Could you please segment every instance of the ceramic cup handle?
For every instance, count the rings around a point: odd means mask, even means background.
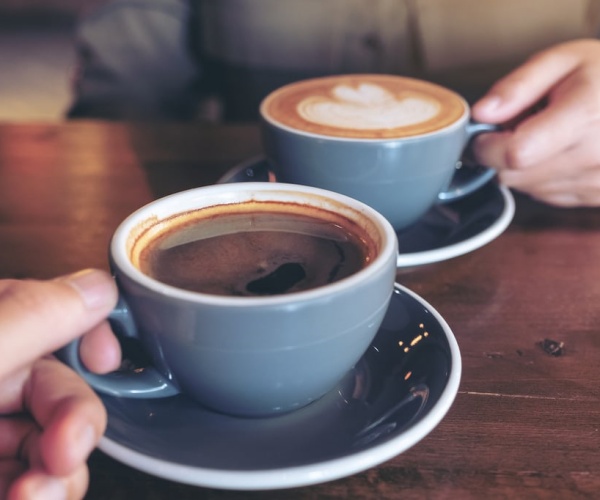
[[[87,381],[89,385],[97,391],[108,395],[132,398],[161,398],[175,395],[179,393],[176,387],[153,367],[119,371],[103,375],[94,374],[85,368],[80,360],[79,351],[81,339],[76,339],[56,353],[57,357],[68,365]],[[138,338],[137,330],[128,306],[120,296],[119,301],[108,318],[113,328],[119,335],[130,338]]]
[[[496,174],[495,170],[481,165],[476,167],[463,167],[457,171],[449,187],[438,195],[438,203],[444,203],[454,201],[474,192],[492,179]],[[482,133],[498,131],[502,129],[497,125],[487,124],[475,122],[470,122],[467,126],[467,146],[478,135]]]

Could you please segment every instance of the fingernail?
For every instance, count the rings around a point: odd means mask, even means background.
[[[97,442],[97,438],[96,433],[92,425],[85,425],[80,431],[77,437],[77,447],[81,457],[81,459],[83,462],[95,447]]]
[[[482,98],[477,104],[477,106],[480,112],[488,113],[492,113],[496,111],[501,106],[502,102],[501,97],[494,95],[490,95]]]
[[[63,481],[49,477],[44,478],[39,478],[34,486],[33,486],[30,498],[33,500],[67,500],[67,490]]]
[[[521,184],[523,175],[522,172],[513,170],[503,170],[498,173],[500,182],[505,185],[511,187],[517,187]]]
[[[107,278],[107,274],[99,270],[87,269],[62,278],[67,283],[78,292],[89,309],[95,309],[104,308],[115,301],[115,294],[113,281]]]

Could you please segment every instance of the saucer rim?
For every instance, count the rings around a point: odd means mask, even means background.
[[[414,292],[399,283],[395,283],[395,289],[407,294],[419,303],[441,326],[447,340],[451,359],[450,372],[445,386],[440,396],[428,413],[408,430],[384,442],[345,456],[304,465],[260,470],[225,470],[181,464],[142,453],[131,449],[105,436],[101,438],[98,448],[111,457],[143,472],[165,479],[196,486],[232,490],[273,490],[307,486],[330,481],[355,474],[376,466],[406,451],[424,438],[439,424],[451,407],[457,395],[462,373],[462,362],[458,343],[450,327],[441,314],[424,299]]]
[[[489,243],[497,238],[505,231],[512,221],[516,210],[514,197],[509,189],[505,185],[497,184],[496,186],[499,190],[503,199],[504,207],[499,217],[489,226],[481,232],[471,237],[459,242],[440,248],[420,252],[406,253],[399,253],[397,260],[397,267],[402,268],[418,266],[444,261],[469,253]]]
[[[497,238],[505,231],[512,221],[516,210],[514,197],[508,187],[500,184],[495,184],[502,196],[504,207],[499,217],[483,231],[462,241],[439,248],[417,252],[405,253],[399,252],[396,267],[400,269],[421,266],[440,262],[464,255],[484,246]],[[231,168],[217,180],[216,184],[224,184],[229,183],[240,172],[266,160],[264,156],[259,155],[248,159]]]

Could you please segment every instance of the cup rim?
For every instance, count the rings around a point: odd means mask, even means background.
[[[464,122],[470,120],[470,106],[465,98],[455,91],[447,87],[426,80],[398,75],[375,75],[378,76],[384,76],[395,77],[407,80],[419,81],[442,88],[453,94],[462,102],[464,110],[462,115],[455,121],[441,128],[427,132],[401,137],[376,138],[346,137],[336,136],[306,131],[286,125],[268,116],[265,110],[266,105],[273,95],[283,89],[302,82],[302,81],[315,80],[327,78],[334,78],[338,75],[330,75],[321,77],[311,78],[289,83],[278,88],[269,93],[261,102],[259,108],[259,113],[262,120],[275,128],[280,129],[292,134],[309,138],[341,142],[375,143],[406,142],[413,140],[419,140],[428,137],[450,132],[462,126]],[[362,75],[349,74],[340,76],[360,76]],[[363,75],[367,77],[371,75],[367,74]]]
[[[242,307],[264,307],[304,302],[343,292],[382,272],[391,260],[395,264],[397,257],[397,237],[393,228],[386,218],[374,209],[359,201],[344,195],[323,189],[293,184],[262,182],[250,182],[246,183],[213,185],[195,188],[175,193],[153,201],[141,207],[129,215],[119,224],[112,237],[109,249],[111,263],[117,270],[142,287],[160,295],[192,303]],[[305,201],[318,206],[315,200],[320,200],[328,203],[332,201],[339,206],[345,206],[359,217],[364,217],[373,222],[381,237],[381,247],[377,255],[370,264],[353,274],[338,281],[307,290],[272,296],[247,296],[241,297],[220,295],[184,290],[161,282],[145,274],[134,265],[128,255],[127,246],[132,230],[143,221],[156,217],[160,220],[177,213],[204,206],[212,206],[220,203],[206,203],[207,195],[210,200],[221,199],[221,204],[238,202],[253,199],[259,193],[265,194],[279,192],[279,197],[303,195]],[[240,199],[239,193],[245,193]]]

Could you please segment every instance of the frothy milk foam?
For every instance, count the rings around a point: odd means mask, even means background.
[[[435,117],[439,111],[440,105],[435,101],[418,96],[398,98],[385,89],[375,84],[363,83],[355,87],[344,85],[335,86],[331,91],[332,99],[321,96],[308,97],[299,103],[297,109],[299,115],[308,121],[323,125],[349,129],[378,129],[403,127],[423,122]]]
[[[446,88],[424,81],[392,75],[359,75],[334,76],[296,82],[279,89],[266,98],[261,107],[262,115],[269,120],[302,131],[330,136],[356,138],[390,138],[414,136],[438,130],[452,124],[464,116],[467,108],[462,98]]]

